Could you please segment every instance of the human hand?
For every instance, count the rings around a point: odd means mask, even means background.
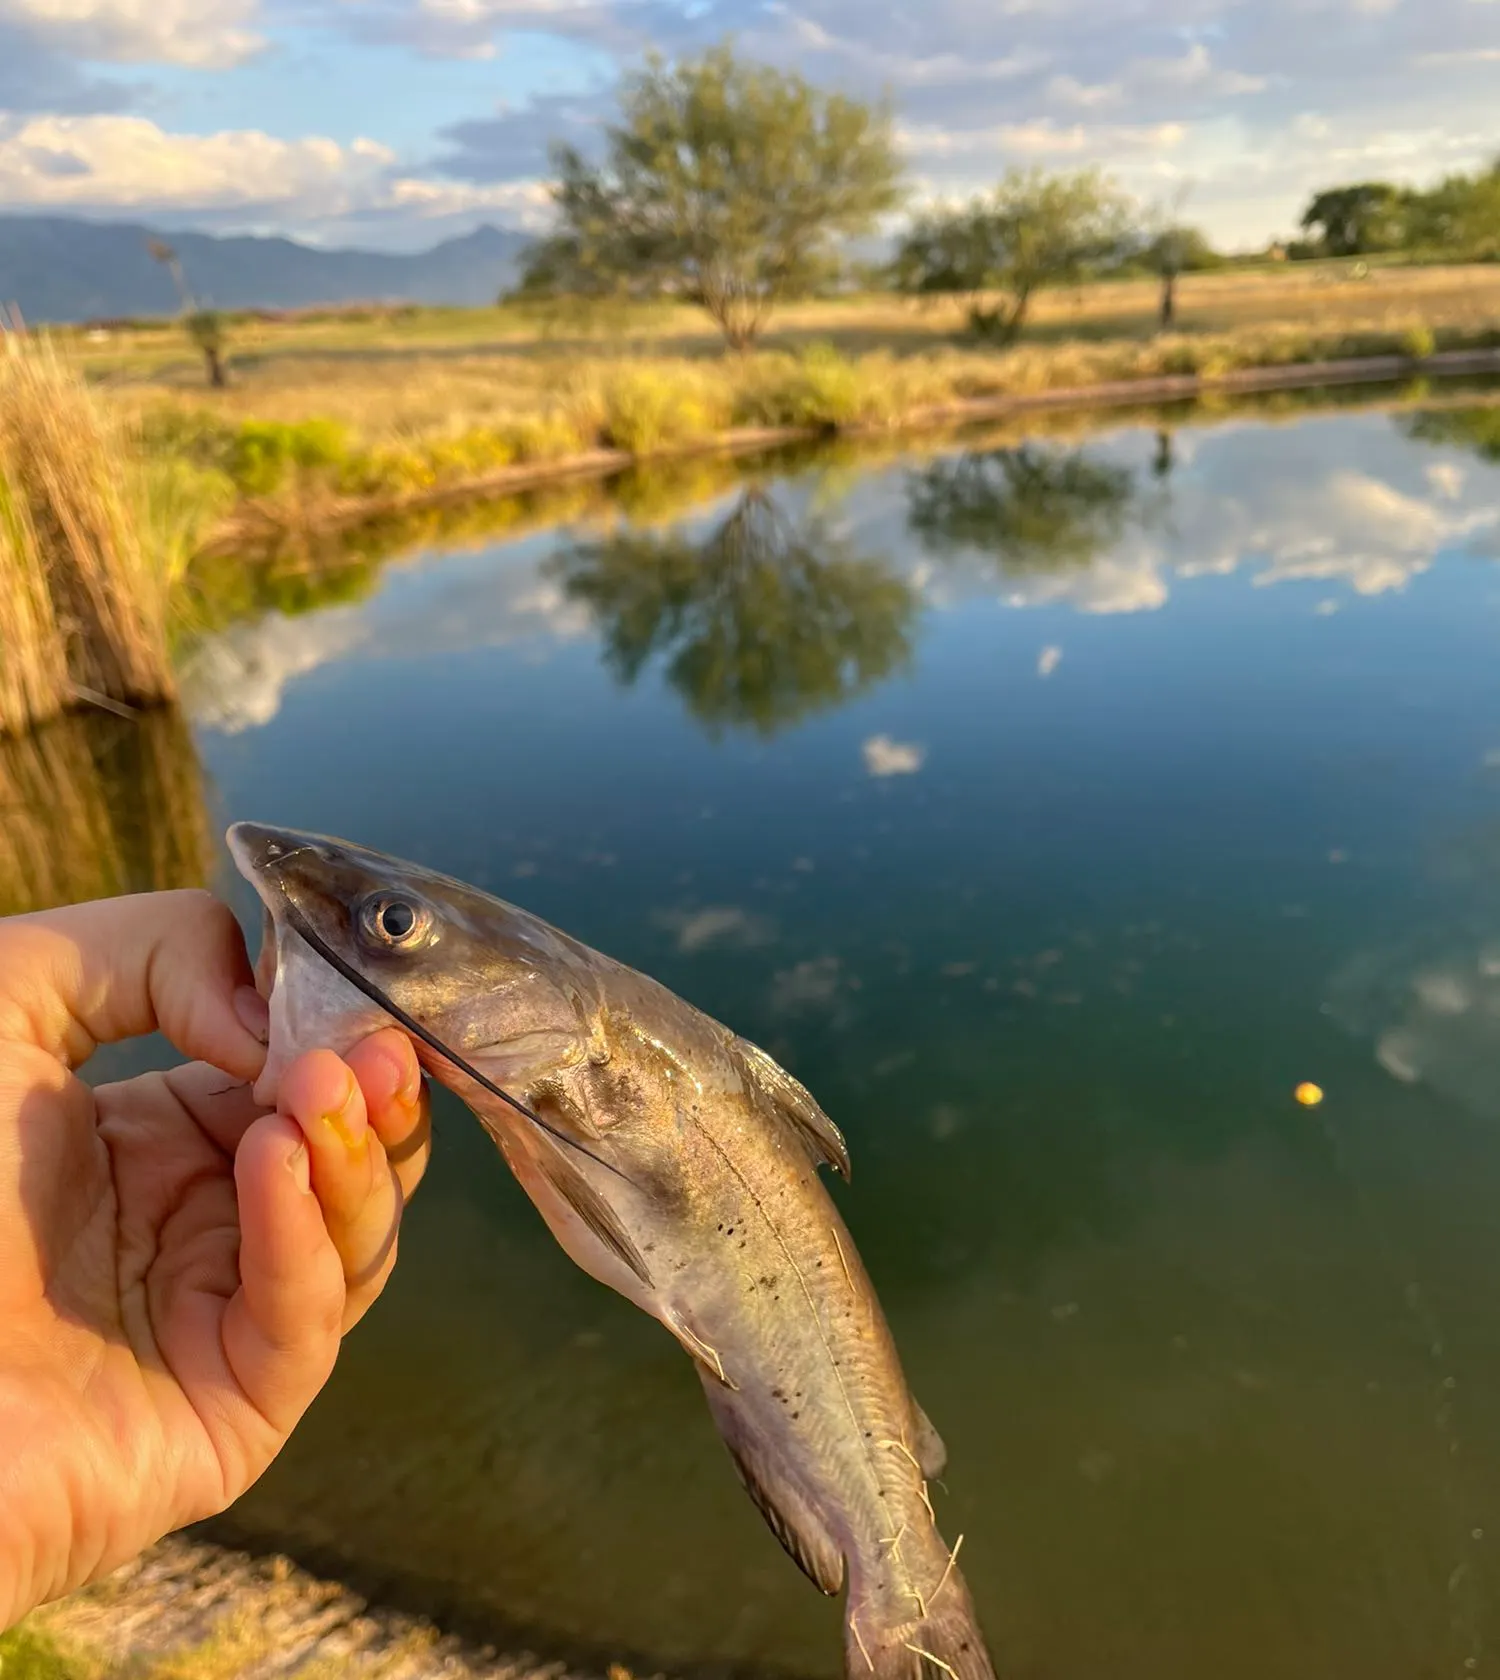
[[[232,913],[204,892],[175,892],[116,899],[0,921],[0,1630],[33,1607],[114,1569],[165,1533],[224,1509],[265,1470],[329,1375],[342,1337],[377,1297],[393,1265],[401,1208],[425,1169],[430,1136],[423,1081],[408,1038],[393,1029],[376,1033],[346,1056],[314,1050],[286,1070],[275,1115],[255,1105],[249,1087],[262,1065],[265,1015]],[[191,1061],[179,1068],[91,1089],[73,1073],[98,1045],[160,1030]]]

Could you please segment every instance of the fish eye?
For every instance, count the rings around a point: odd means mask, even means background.
[[[367,900],[362,908],[360,918],[362,931],[373,942],[391,949],[408,949],[422,941],[430,930],[432,917],[426,908],[405,898],[384,895]]]

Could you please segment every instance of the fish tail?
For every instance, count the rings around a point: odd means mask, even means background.
[[[938,1596],[919,1620],[893,1623],[878,1605],[851,1593],[846,1614],[846,1680],[995,1680],[994,1668],[966,1584],[956,1568],[949,1573]]]

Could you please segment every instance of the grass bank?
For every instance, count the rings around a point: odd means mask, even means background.
[[[1445,359],[1468,354],[1500,371],[1500,327],[1444,328],[1406,325],[1322,334],[1285,326],[1204,337],[1177,335],[1134,341],[1025,346],[1000,355],[958,348],[904,356],[881,350],[850,357],[829,342],[741,357],[603,357],[560,366],[542,387],[503,390],[507,408],[444,410],[438,399],[408,384],[369,394],[359,419],[350,418],[349,392],[312,398],[335,412],[243,416],[227,406],[159,394],[133,416],[148,456],[202,482],[204,497],[234,505],[226,536],[350,517],[354,513],[476,489],[501,494],[569,471],[604,472],[633,461],[716,448],[754,448],[800,436],[880,433],[954,422],[1064,398],[1079,404],[1152,396],[1178,396],[1270,378],[1327,380],[1376,376],[1443,370]]]
[[[256,1559],[174,1536],[108,1580],[35,1614],[10,1634],[0,1634],[0,1674],[7,1680],[348,1680],[575,1680],[565,1665],[522,1652],[504,1655],[451,1638],[426,1620],[373,1608],[343,1586],[318,1580],[281,1558]],[[608,1680],[632,1680],[629,1671],[617,1665],[608,1668]]]
[[[1070,392],[1076,401],[1127,384],[1172,381],[1201,390],[1257,370],[1382,357],[1417,366],[1436,352],[1500,349],[1500,265],[1359,270],[1348,264],[1307,264],[1189,277],[1180,286],[1180,332],[1156,334],[1151,282],[1110,282],[1043,294],[1024,343],[1005,352],[977,347],[964,336],[962,306],[950,300],[921,305],[886,296],[801,304],[782,311],[756,354],[727,356],[701,312],[669,304],[566,309],[374,310],[235,322],[230,331],[231,389],[208,392],[198,355],[173,323],[67,334],[71,354],[145,443],[149,455],[236,504],[225,536],[313,523],[475,487],[504,491],[568,470],[607,470],[627,461],[791,434],[869,433],[936,423]]]

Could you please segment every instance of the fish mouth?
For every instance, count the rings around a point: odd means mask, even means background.
[[[255,890],[263,905],[262,947],[252,967],[256,988],[268,1003],[272,1000],[280,965],[282,939],[287,930],[288,910],[296,910],[296,900],[283,873],[284,866],[295,856],[311,853],[326,858],[329,854],[323,837],[301,831],[241,820],[228,828],[225,841],[240,873]]]
[[[275,909],[287,901],[289,896],[280,877],[281,870],[294,854],[310,852],[326,858],[328,854],[324,837],[307,832],[246,821],[231,824],[226,833],[226,844],[239,870],[270,908]]]

